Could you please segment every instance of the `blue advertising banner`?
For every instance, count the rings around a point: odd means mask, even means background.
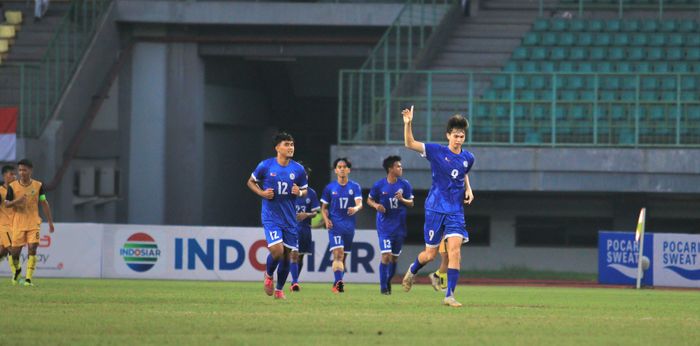
[[[599,231],[599,239],[598,282],[602,284],[636,285],[637,270],[638,264],[639,245],[635,240],[635,232],[623,232]],[[648,261],[648,264],[644,265],[642,284],[649,286],[654,284],[653,275],[654,253],[653,249],[654,245],[653,234],[647,233],[644,236],[644,247],[643,252],[644,262]]]

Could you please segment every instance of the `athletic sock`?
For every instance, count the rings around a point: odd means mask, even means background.
[[[411,264],[410,270],[412,274],[417,274],[417,272],[425,265],[420,263],[418,257],[417,257],[412,265]]]
[[[277,268],[280,261],[278,260],[273,259],[273,257],[269,253],[267,258],[266,265],[266,270],[268,277],[272,277],[274,273]]]
[[[290,271],[292,279],[292,284],[294,284],[298,283],[299,271],[299,267],[298,263],[294,262],[293,261],[290,265]]]
[[[280,261],[279,266],[277,270],[277,277],[276,288],[277,290],[281,290],[283,289],[289,274],[290,270],[290,263],[289,259],[284,260]]]
[[[15,273],[17,270],[21,270],[21,263],[19,258],[15,259],[14,258],[12,259],[15,269]],[[14,271],[13,274],[14,276]]]
[[[380,262],[379,266],[380,286],[382,292],[387,290],[387,287],[388,265]]]
[[[446,297],[452,296],[454,294],[459,276],[459,271],[460,270],[456,269],[449,268],[447,273],[448,283],[446,293]]]
[[[9,254],[7,258],[10,269],[11,275],[14,275],[16,268],[13,260],[11,256]]]
[[[388,277],[387,279],[389,283],[395,275],[397,266],[397,262],[393,262],[389,264],[388,273]]]
[[[31,280],[35,269],[36,267],[36,255],[30,255],[28,258],[27,266],[26,279],[27,279]]]
[[[334,285],[336,284],[343,279],[343,271],[341,270],[336,270],[335,272],[334,270],[334,274],[335,280]]]

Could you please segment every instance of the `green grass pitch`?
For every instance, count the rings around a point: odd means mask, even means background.
[[[264,294],[261,283],[173,281],[46,279],[38,278],[36,288],[14,287],[7,282],[0,287],[0,339],[11,344],[28,343],[41,345],[112,344],[262,344],[271,345],[294,344],[411,344],[434,345],[477,344],[642,344],[667,345],[698,344],[700,340],[700,293],[696,290],[671,290],[649,289],[638,291],[627,289],[458,286],[456,296],[466,307],[452,308],[441,305],[442,295],[426,285],[418,285],[408,294],[395,283],[392,296],[380,296],[377,285],[347,283],[347,293],[338,296],[330,292],[330,284],[303,284],[301,293],[287,295],[287,301],[276,301]]]

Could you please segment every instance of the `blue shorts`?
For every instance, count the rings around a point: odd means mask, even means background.
[[[314,252],[312,246],[312,240],[311,229],[308,227],[302,227],[297,229],[298,233],[298,252],[301,254],[305,254],[312,255]]]
[[[292,250],[298,250],[298,235],[295,229],[291,230],[284,229],[276,224],[268,223],[264,223],[263,226],[266,239],[268,247],[281,243],[286,247]]]
[[[343,248],[345,253],[350,253],[352,249],[352,245],[355,232],[338,232],[333,229],[328,231],[329,237],[329,250],[331,252],[335,249],[339,248]]]
[[[390,253],[394,256],[398,257],[401,253],[403,244],[405,237],[404,235],[386,235],[379,233],[378,234],[380,253],[384,254],[385,253]]]
[[[464,216],[457,214],[444,214],[426,210],[425,212],[424,239],[427,247],[438,247],[442,238],[457,237],[461,237],[464,243],[468,242],[469,236],[465,228]]]

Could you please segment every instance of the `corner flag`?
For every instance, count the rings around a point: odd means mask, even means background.
[[[639,215],[638,222],[636,229],[635,238],[635,242],[639,244],[639,246],[637,276],[636,288],[639,289],[641,286],[641,281],[643,273],[642,267],[643,259],[643,247],[645,226],[646,212],[646,208],[642,208]]]

